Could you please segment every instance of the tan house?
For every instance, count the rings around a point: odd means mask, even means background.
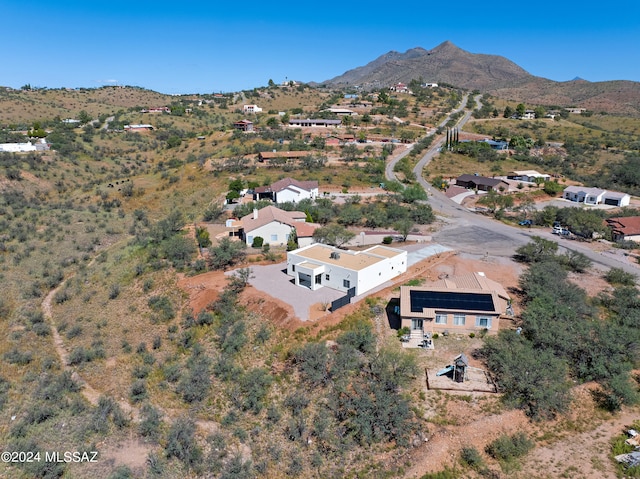
[[[238,230],[239,235],[250,247],[256,237],[261,237],[264,244],[269,244],[273,246],[285,246],[295,231],[299,246],[305,246],[313,243],[313,234],[319,225],[312,223],[306,223],[306,213],[298,211],[285,211],[271,205],[261,209],[256,209],[251,213],[241,218],[239,224],[233,223],[231,227]]]
[[[468,333],[486,330],[491,333],[498,332],[500,317],[507,314],[510,298],[502,285],[489,279],[481,272],[442,279],[428,286],[401,286],[400,297],[400,306],[401,326],[411,329],[411,336],[422,337],[427,333],[442,332],[447,331],[451,333]]]

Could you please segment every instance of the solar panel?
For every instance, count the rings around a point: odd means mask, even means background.
[[[491,311],[495,311],[492,295],[484,293],[479,294],[475,293],[470,293],[439,291],[423,291],[411,290],[410,297],[411,312],[422,312],[424,308],[454,310]]]

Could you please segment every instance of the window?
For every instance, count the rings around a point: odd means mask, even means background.
[[[465,324],[465,320],[466,318],[464,314],[454,314],[453,317],[453,324],[457,326],[464,326]]]
[[[350,281],[345,279],[344,281],[343,279],[343,287],[346,288],[350,288]]]
[[[325,275],[325,280],[328,281],[330,280],[330,275],[328,274]]]
[[[483,316],[477,316],[476,319],[476,327],[478,327],[490,329],[491,327],[491,317]]]
[[[276,234],[272,234],[271,236],[271,240],[272,242],[276,242],[278,239],[278,235]]]
[[[315,284],[321,284],[321,280],[322,276],[323,275],[319,274],[315,276]]]
[[[291,268],[292,272],[295,272],[295,265],[292,265]]]
[[[435,323],[438,324],[447,324],[447,315],[445,314],[436,314],[435,319]]]
[[[247,243],[251,245],[253,242],[254,237],[252,236],[247,236]]]

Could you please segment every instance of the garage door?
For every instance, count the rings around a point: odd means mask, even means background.
[[[604,203],[605,205],[609,205],[618,206],[619,202],[619,200],[617,199],[605,198]]]

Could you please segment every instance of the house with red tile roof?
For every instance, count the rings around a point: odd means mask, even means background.
[[[633,241],[640,242],[640,216],[633,216],[629,217],[610,218],[606,220],[607,225],[611,228],[612,238],[615,241]]]
[[[247,132],[251,132],[254,131],[254,126],[253,122],[249,120],[243,119],[244,120],[240,120],[233,123],[233,127],[239,130]]]

